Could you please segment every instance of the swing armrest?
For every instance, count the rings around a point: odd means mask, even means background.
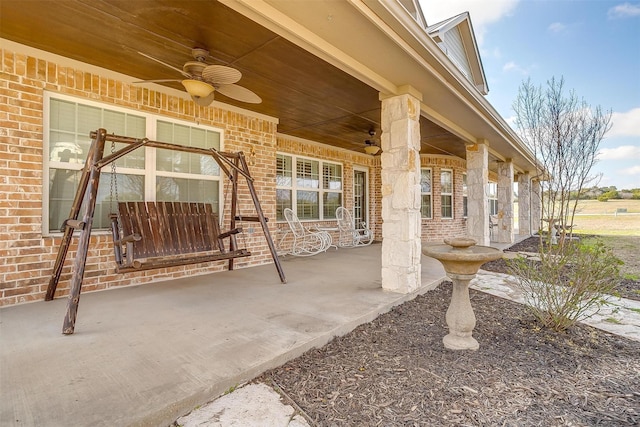
[[[79,220],[73,219],[66,219],[62,224],[60,230],[62,232],[66,231],[66,227],[68,227],[76,229],[84,229],[85,223],[85,222]]]
[[[242,228],[240,227],[239,227],[232,230],[226,231],[228,232],[221,233],[218,235],[218,239],[222,239],[230,237],[232,235],[238,234],[242,232]]]
[[[260,218],[257,216],[244,216],[236,215],[235,218],[235,220],[239,221],[252,222],[260,222]],[[269,218],[265,217],[264,218],[265,222],[269,222]]]
[[[116,242],[116,243],[120,244],[132,242],[136,242],[142,240],[142,237],[138,234],[133,234],[126,236]]]

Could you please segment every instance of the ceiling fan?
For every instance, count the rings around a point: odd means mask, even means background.
[[[144,83],[181,82],[195,103],[201,106],[209,106],[213,100],[216,92],[228,97],[242,102],[258,104],[262,102],[261,98],[251,90],[236,84],[242,78],[242,74],[238,69],[220,65],[210,65],[205,62],[209,55],[209,51],[202,48],[192,48],[192,55],[194,60],[186,62],[181,69],[173,66],[142,52],[137,52],[141,55],[180,73],[185,78],[181,79],[163,79],[138,81],[133,83]]]

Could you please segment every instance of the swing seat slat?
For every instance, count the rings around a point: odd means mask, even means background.
[[[118,202],[118,215],[112,216],[112,229],[118,230],[118,219],[122,230],[122,237],[114,240],[114,246],[118,272],[134,271],[245,257],[252,255],[245,249],[226,251],[223,239],[232,238],[242,230],[238,228],[221,233],[219,227],[218,217],[210,204],[178,202]]]

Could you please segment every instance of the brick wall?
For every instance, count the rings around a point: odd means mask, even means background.
[[[381,239],[380,214],[379,198],[376,189],[380,187],[379,177],[380,173],[380,163],[379,158],[362,153],[355,152],[289,137],[285,135],[279,135],[277,142],[277,151],[284,154],[297,155],[340,163],[343,165],[343,206],[352,211],[353,205],[353,177],[354,165],[368,169],[369,205],[369,224],[374,232],[374,238]],[[336,220],[305,223],[309,227],[317,226],[336,227]],[[279,228],[283,230],[288,228],[287,223],[280,223]],[[332,233],[334,240],[338,237],[336,233]]]
[[[343,205],[351,210],[353,203],[353,166],[367,168],[369,183],[369,223],[377,240],[381,240],[381,171],[380,158],[285,136],[278,134],[275,120],[234,109],[198,106],[183,97],[159,92],[120,81],[107,71],[86,71],[80,66],[60,65],[67,62],[47,55],[48,59],[4,48],[0,55],[0,307],[43,299],[60,242],[60,236],[43,236],[42,219],[43,178],[44,92],[48,91],[182,120],[224,129],[224,151],[243,151],[246,155],[258,195],[272,234],[285,225],[275,221],[275,184],[276,152],[309,157],[342,163],[344,184]],[[462,216],[462,174],[465,169],[465,160],[443,156],[421,156],[422,167],[431,167],[433,171],[434,218],[422,221],[423,240],[441,240],[444,236],[463,235],[467,226]],[[219,262],[159,269],[134,273],[116,274],[111,236],[95,232],[91,239],[83,288],[83,292],[133,285],[225,270],[227,262]],[[271,256],[259,223],[240,223],[245,231],[238,239],[240,247],[247,247],[254,256],[235,260],[236,269],[271,262]],[[439,171],[443,168],[454,170],[454,220],[440,219]],[[56,296],[67,295],[75,249],[73,244],[69,251]],[[240,180],[239,210],[242,215],[254,215],[254,209],[246,184]],[[224,212],[226,225],[229,221],[230,192],[226,191]],[[335,221],[326,221],[317,225],[335,226]],[[280,281],[274,269],[272,281]]]
[[[42,216],[43,177],[44,92],[48,91],[192,122],[224,129],[224,151],[243,151],[247,158],[258,196],[273,235],[279,226],[275,220],[275,167],[276,151],[335,161],[343,164],[344,190],[344,204],[350,208],[352,204],[353,165],[368,167],[371,199],[369,206],[370,223],[379,223],[379,207],[373,194],[375,188],[379,188],[379,158],[304,141],[278,136],[275,120],[214,107],[199,107],[184,98],[125,83],[100,70],[91,72],[61,64],[66,60],[47,59],[6,48],[0,51],[0,128],[0,307],[43,299],[60,243],[60,236],[43,237]],[[225,270],[227,262],[219,262],[144,271],[135,273],[116,274],[111,237],[94,231],[90,242],[83,288],[83,292],[133,285]],[[241,223],[245,231],[238,239],[239,246],[251,249],[252,257],[235,259],[234,266],[239,268],[272,262],[271,256],[259,223]],[[68,294],[71,265],[76,250],[74,242],[70,249],[56,293],[56,297]],[[240,179],[239,213],[253,216],[255,212],[246,184]],[[229,222],[230,191],[225,198],[225,225]],[[280,281],[274,270],[273,281]]]
[[[276,136],[277,126],[275,120],[212,107],[196,107],[193,102],[179,97],[128,84],[95,72],[87,72],[21,52],[4,49],[0,51],[0,129],[0,306],[9,305],[43,299],[60,241],[60,236],[43,237],[42,222],[43,175],[43,126],[44,92],[48,91],[174,118],[224,129],[226,151],[244,151],[249,159],[251,172],[266,217],[275,218],[275,200],[274,181]],[[169,268],[116,275],[111,237],[100,233],[92,233],[83,288],[84,292],[143,283],[217,271],[226,269],[226,262],[221,262]],[[251,223],[244,228],[253,228],[254,232],[239,238],[239,245],[248,247],[254,256],[236,260],[235,265],[241,267],[272,262],[260,224]],[[75,245],[69,251],[56,296],[67,294]],[[240,213],[252,216],[254,209],[246,185],[240,180]],[[227,199],[227,225],[230,195]],[[278,282],[278,277],[274,270],[273,281]],[[275,221],[269,226],[275,231]]]
[[[464,236],[466,233],[466,220],[463,216],[463,174],[466,170],[466,161],[457,157],[443,156],[433,156],[421,155],[421,168],[431,168],[432,172],[432,206],[433,210],[431,219],[422,218],[422,241],[441,241],[446,237],[453,237]],[[442,169],[453,170],[454,195],[453,193],[453,219],[443,219],[441,216],[441,188],[440,173]]]

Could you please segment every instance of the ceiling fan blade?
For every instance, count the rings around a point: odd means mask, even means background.
[[[181,79],[157,79],[153,80],[149,80],[137,81],[132,82],[132,84],[153,83],[170,82],[179,82],[183,80]]]
[[[218,65],[208,65],[202,72],[202,78],[206,81],[213,83],[215,85],[225,85],[232,84],[237,82],[241,79],[242,75],[240,71],[236,69],[230,67]]]
[[[191,96],[192,99],[197,105],[205,107],[210,105],[213,102],[215,94],[215,90],[214,92],[211,92],[211,94],[205,97]]]
[[[174,70],[178,72],[182,75],[188,78],[191,78],[192,76],[182,70],[182,69],[175,67],[160,60],[144,53],[140,52],[137,52],[141,55],[158,63]]]
[[[223,85],[217,88],[216,91],[228,97],[242,102],[258,104],[262,102],[262,99],[256,94],[250,90],[241,86],[233,84]]]

